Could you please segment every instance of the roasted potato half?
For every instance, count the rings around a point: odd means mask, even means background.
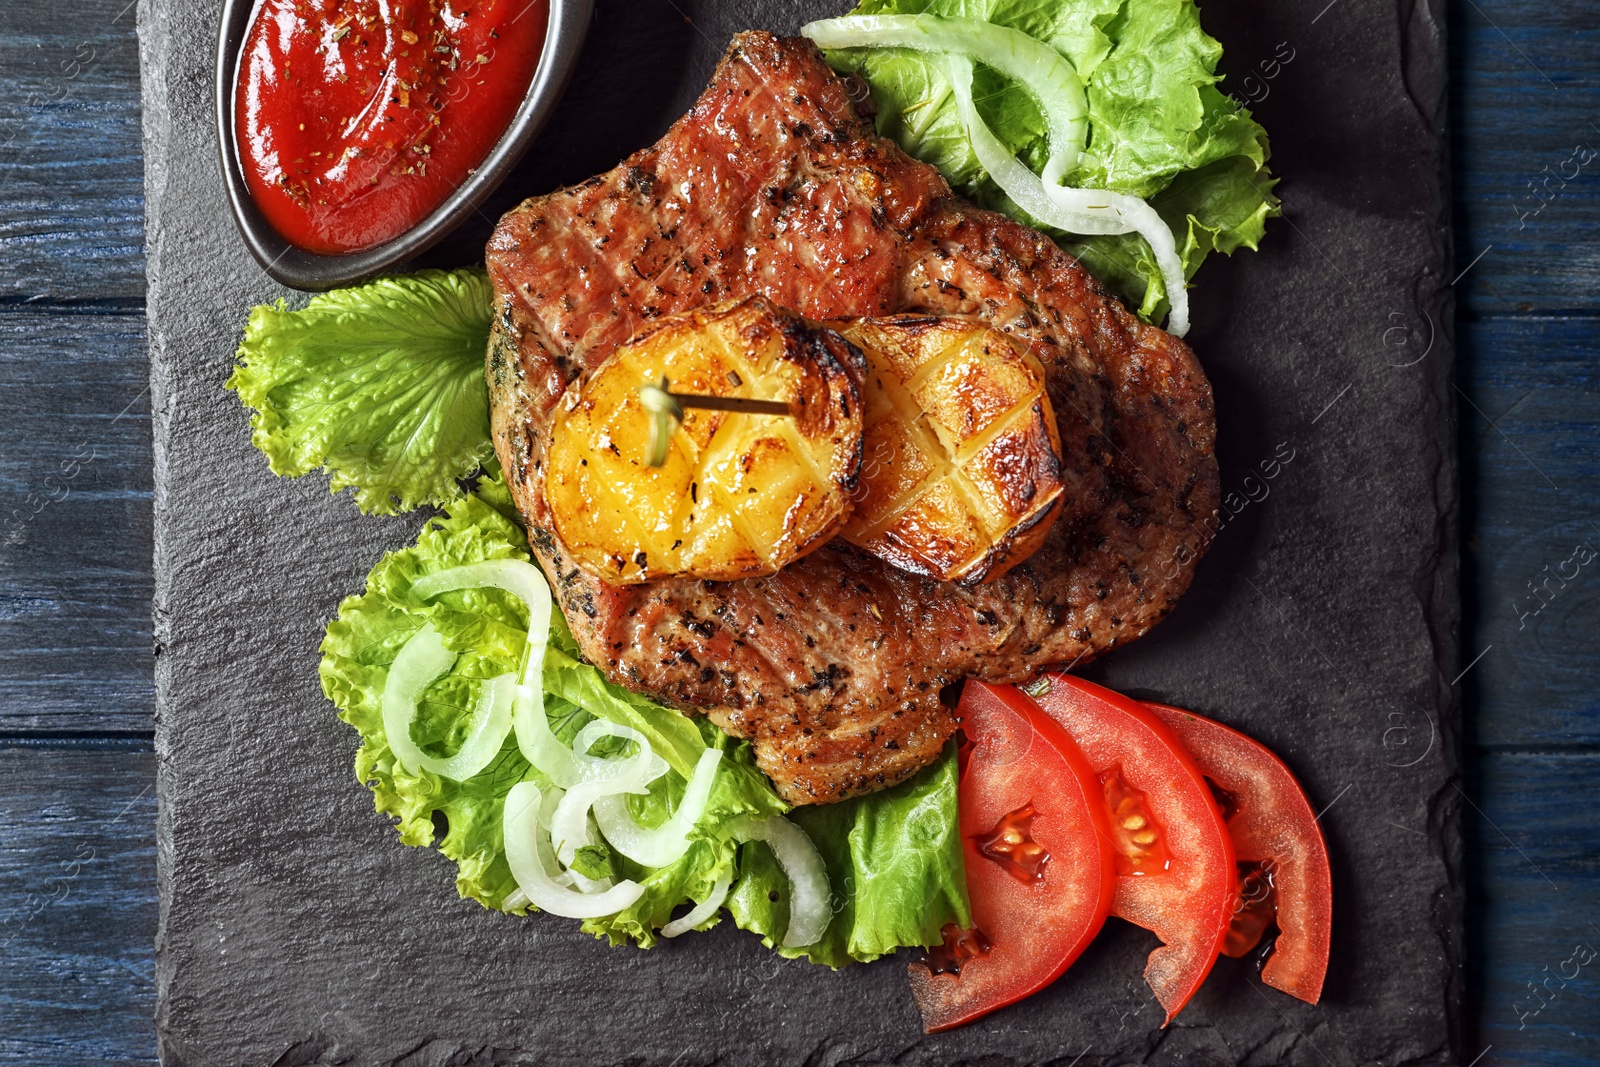
[[[832,331],[754,297],[664,317],[607,358],[585,381],[568,388],[552,424],[545,491],[558,534],[575,564],[611,583],[634,583],[678,575],[726,581],[772,573],[833,536],[848,513],[861,459],[863,424],[859,384],[865,369],[859,353]],[[663,466],[647,465],[650,417],[641,403],[640,388],[667,378],[673,393],[787,402],[789,417],[687,408]]]
[[[836,324],[840,332],[863,351],[870,367],[864,392],[867,427],[862,468],[842,537],[900,568],[937,578],[973,584],[997,577],[1040,548],[1059,509],[1063,490],[1059,432],[1046,391],[1044,368],[1026,342],[967,318],[906,315]]]

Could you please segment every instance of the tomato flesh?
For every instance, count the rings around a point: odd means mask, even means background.
[[[1151,703],[1148,707],[1175,734],[1209,780],[1226,798],[1227,825],[1242,873],[1240,903],[1230,931],[1229,955],[1242,955],[1255,947],[1269,923],[1275,922],[1280,932],[1262,972],[1263,982],[1313,1005],[1319,1000],[1331,946],[1332,909],[1331,874],[1326,846],[1311,804],[1291,771],[1266,747],[1232,728],[1181,709]]]
[[[1151,711],[1135,701],[1069,674],[1046,674],[1047,689],[1035,698],[1039,706],[1066,729],[1103,783],[1102,794],[1120,842],[1113,914],[1154,932],[1163,944],[1150,954],[1144,975],[1170,1023],[1201,985],[1224,946],[1237,896],[1237,875],[1233,846],[1220,810],[1201,771],[1174,733]],[[1157,844],[1163,849],[1158,862],[1152,862],[1151,851]]]
[[[951,1029],[1033,994],[1064,972],[1101,929],[1114,898],[1114,857],[1099,781],[1067,734],[1016,688],[967,681],[958,710],[968,742],[958,789],[959,815],[974,931],[945,930],[945,945],[930,952],[928,960],[910,965],[910,987],[928,1033]]]

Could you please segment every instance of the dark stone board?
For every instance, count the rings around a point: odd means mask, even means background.
[[[222,387],[248,306],[281,294],[252,263],[229,222],[216,161],[209,97],[216,0],[144,0],[141,15],[149,220],[149,293],[154,423],[160,878],[158,1038],[166,1064],[602,1064],[980,1063],[1391,1064],[1453,1062],[1460,987],[1456,554],[1442,5],[1383,0],[1205,0],[1204,22],[1226,46],[1224,87],[1252,98],[1273,139],[1286,209],[1259,252],[1207,265],[1198,280],[1193,342],[1216,386],[1224,489],[1232,509],[1183,604],[1151,636],[1089,668],[1089,676],[1237,723],[1285,756],[1321,808],[1335,870],[1336,942],[1323,1004],[1313,1009],[1259,984],[1256,960],[1223,961],[1191,1006],[1165,1031],[1139,976],[1152,937],[1115,921],[1065,978],[1031,1000],[950,1035],[924,1037],[895,961],[834,972],[781,960],[729,924],[651,952],[604,947],[563,919],[501,917],[457,898],[447,860],[400,844],[350,770],[355,737],[319,693],[315,666],[322,625],[383,550],[410,542],[421,518],[365,519],[317,479],[277,480],[248,443],[245,414]],[[788,29],[844,3],[602,0],[579,73],[561,113],[484,219],[431,257],[442,264],[474,262],[493,216],[514,200],[603,169],[655,138],[695,95],[734,29]]]

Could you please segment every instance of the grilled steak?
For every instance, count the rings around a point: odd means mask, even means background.
[[[487,364],[496,447],[539,557],[585,655],[618,682],[752,740],[759,764],[791,803],[826,803],[894,784],[934,759],[957,725],[940,689],[969,676],[1012,682],[1047,664],[1081,662],[1144,633],[1170,610],[1190,580],[1218,494],[1211,387],[1185,344],[1134,317],[1071,258],[1038,232],[956,199],[938,173],[879,137],[810,42],[753,32],[736,37],[706,92],[660,142],[581,185],[523,203],[502,219],[486,252],[497,308]],[[1063,448],[1066,505],[1041,550],[997,581],[970,588],[913,577],[836,541],[771,577],[726,583],[685,580],[611,587],[578,571],[554,534],[540,473],[551,411],[566,387],[658,315],[752,292],[818,320],[913,311],[969,315],[1037,340],[1055,357],[1046,369]]]

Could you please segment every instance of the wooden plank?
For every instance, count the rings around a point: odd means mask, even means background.
[[[1470,311],[1600,310],[1600,68],[1600,23],[1590,0],[1469,0],[1452,6],[1454,176],[1457,217],[1456,259],[1458,271],[1488,249],[1457,290]]]
[[[158,906],[155,888],[155,757],[147,743],[68,748],[51,745],[0,746],[0,807],[9,831],[0,838],[0,936],[6,963],[0,967],[0,1063],[48,1067],[69,1063],[140,1064],[154,1063],[154,941]]]
[[[1470,619],[1463,645],[1463,665],[1483,654],[1464,678],[1479,745],[1567,745],[1600,743],[1600,700],[1593,685],[1600,672],[1600,514],[1600,464],[1594,445],[1600,437],[1600,379],[1593,354],[1600,348],[1600,319],[1585,317],[1520,317],[1483,320],[1462,331],[1460,352],[1462,457],[1468,528],[1465,540]]]
[[[48,313],[14,308],[0,312],[0,377],[10,387],[0,391],[0,679],[0,733],[80,731],[149,732],[152,712],[151,565],[151,449],[142,315]]]
[[[135,6],[126,0],[54,0],[50,4],[0,3],[0,164],[0,300],[139,301],[143,295],[143,192]]]
[[[1564,1067],[1593,1063],[1600,1024],[1600,827],[1593,815],[1600,806],[1600,753],[1496,753],[1483,758],[1468,784],[1474,803],[1464,807],[1472,866],[1477,874],[1468,901],[1468,959],[1476,961],[1470,978],[1476,991],[1467,1019],[1475,1024],[1460,1062],[1467,1063],[1487,1045],[1493,1045],[1483,1064]]]

